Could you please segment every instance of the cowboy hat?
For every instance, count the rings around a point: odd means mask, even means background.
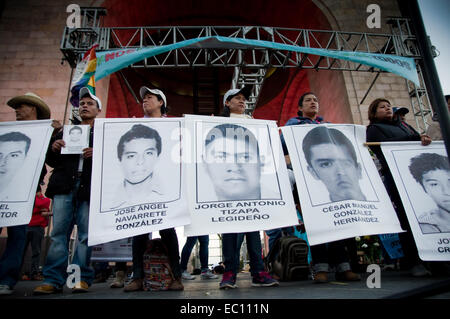
[[[41,120],[42,119],[50,119],[51,112],[47,104],[37,95],[31,92],[28,92],[23,95],[14,97],[7,102],[9,106],[15,109],[19,107],[20,105],[25,104],[30,105],[36,107],[37,111],[37,119]]]

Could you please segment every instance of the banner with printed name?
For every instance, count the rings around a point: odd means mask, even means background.
[[[443,141],[433,141],[429,146],[422,146],[420,142],[397,142],[381,143],[381,147],[401,197],[416,244],[421,259],[425,261],[450,261],[450,169],[448,156]]]
[[[192,223],[185,227],[185,236],[193,236],[220,233],[232,233],[256,231],[296,225],[298,221],[290,182],[281,146],[278,130],[275,121],[203,116],[193,116],[185,115],[186,134],[184,136],[185,162],[187,166],[189,207]]]
[[[89,246],[169,228],[189,224],[190,220],[184,188],[185,172],[182,165],[181,134],[183,127],[183,118],[161,118],[119,119],[109,118],[107,119],[96,119],[94,129],[94,147],[89,226]]]
[[[36,121],[0,122],[0,227],[4,227],[27,224],[30,222],[37,188],[44,163],[47,150],[53,129],[51,120],[40,120]]]
[[[319,125],[297,125],[281,127],[282,132],[285,139],[293,169],[306,230],[310,246],[358,236],[402,232],[397,216],[368,149],[364,146],[366,127],[358,125],[334,124],[321,124]]]
[[[91,261],[102,261],[107,262],[111,261],[120,262],[126,261],[124,262],[132,261],[132,237],[127,238],[114,241],[97,245],[92,247]]]

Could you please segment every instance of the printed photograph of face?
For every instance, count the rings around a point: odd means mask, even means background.
[[[328,192],[329,197],[313,186],[309,185],[309,192],[322,194],[320,202],[315,204],[321,204],[346,200],[353,200],[366,201],[367,197],[363,192],[360,183],[363,177],[363,172],[362,167],[358,160],[355,149],[351,141],[340,130],[323,126],[317,126],[305,135],[301,146],[307,163],[306,168],[310,175],[324,186]]]
[[[426,211],[417,212],[416,215],[420,228],[423,234],[435,233],[450,232],[450,167],[448,157],[435,153],[423,153],[411,158],[409,166],[409,170],[414,179],[421,187],[426,194],[430,197],[436,206]]]
[[[270,191],[263,189],[262,184],[262,175],[266,155],[262,154],[258,141],[253,133],[246,127],[234,124],[221,124],[213,127],[209,130],[203,142],[203,147],[202,158],[208,181],[198,178],[198,201],[216,201],[247,200],[266,199],[268,196],[272,198],[280,198],[280,194],[276,190]],[[212,184],[212,187],[205,187],[208,183]],[[273,184],[277,184],[276,180]]]
[[[174,190],[170,190],[165,185],[164,181],[170,181],[177,191],[177,179],[173,180],[165,177],[172,176],[179,179],[179,163],[173,163],[169,157],[171,148],[166,148],[170,143],[165,144],[163,134],[160,134],[160,128],[155,127],[151,124],[133,124],[128,126],[126,131],[121,130],[121,134],[116,137],[116,146],[114,150],[110,145],[104,149],[109,153],[110,151],[115,153],[110,155],[104,154],[104,172],[108,171],[111,177],[109,182],[104,183],[105,194],[106,201],[102,202],[102,210],[111,210],[141,204],[169,201],[175,197]],[[114,189],[109,188],[110,185],[114,185]]]
[[[22,169],[31,144],[31,138],[20,132],[12,132],[0,135],[0,201],[3,194],[7,192],[8,188],[13,181],[15,177]]]
[[[81,143],[81,139],[83,131],[81,127],[77,126],[73,126],[69,131],[69,143],[72,145],[76,145]]]

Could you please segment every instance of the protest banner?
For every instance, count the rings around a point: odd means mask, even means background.
[[[425,261],[450,261],[450,170],[449,161],[442,141],[433,141],[429,146],[422,146],[420,142],[397,142],[381,143],[381,147],[398,190],[410,225],[420,258]]]
[[[190,222],[183,185],[185,176],[181,159],[181,135],[183,119],[179,118],[110,119],[96,119],[94,129],[94,147],[89,226],[89,246],[178,226],[182,226]]]
[[[183,146],[191,152],[184,152],[189,184],[188,193],[192,224],[185,226],[185,235],[192,236],[219,233],[249,232],[276,228],[298,224],[295,206],[286,166],[282,152],[278,131],[274,121],[185,115],[186,132]]]
[[[368,149],[364,145],[366,128],[358,125],[332,124],[323,124],[319,125],[297,125],[282,127],[282,131],[289,153],[297,185],[298,193],[310,245],[315,245],[358,236],[402,232],[397,216]]]
[[[0,122],[0,227],[28,224],[31,219],[36,191],[44,163],[47,150],[53,129],[51,120],[40,120],[36,121]]]

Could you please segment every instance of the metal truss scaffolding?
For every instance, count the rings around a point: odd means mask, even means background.
[[[130,48],[157,47],[171,44],[190,39],[207,36],[222,36],[226,37],[259,40],[305,47],[358,52],[390,54],[415,58],[417,63],[421,58],[418,52],[414,37],[409,29],[407,19],[391,18],[392,34],[387,34],[284,28],[257,26],[191,26],[99,27],[99,20],[95,20],[95,26],[82,25],[80,29],[65,28],[60,46],[65,58],[73,68],[87,49],[95,43],[99,44],[97,51]],[[358,63],[332,58],[301,53],[263,48],[253,48],[243,49],[236,46],[236,48],[179,48],[132,64],[130,68],[183,68],[206,67],[234,67],[234,73],[231,83],[232,88],[241,87],[246,84],[253,84],[253,89],[246,112],[251,114],[257,103],[268,70],[275,68],[293,68],[384,73],[384,71]],[[425,86],[417,87],[407,81],[417,126],[424,130],[427,126],[426,117],[432,114]],[[106,14],[101,7],[90,9],[100,11],[96,18]],[[416,62],[420,80],[422,78],[421,69]],[[92,25],[92,20],[87,19]]]

